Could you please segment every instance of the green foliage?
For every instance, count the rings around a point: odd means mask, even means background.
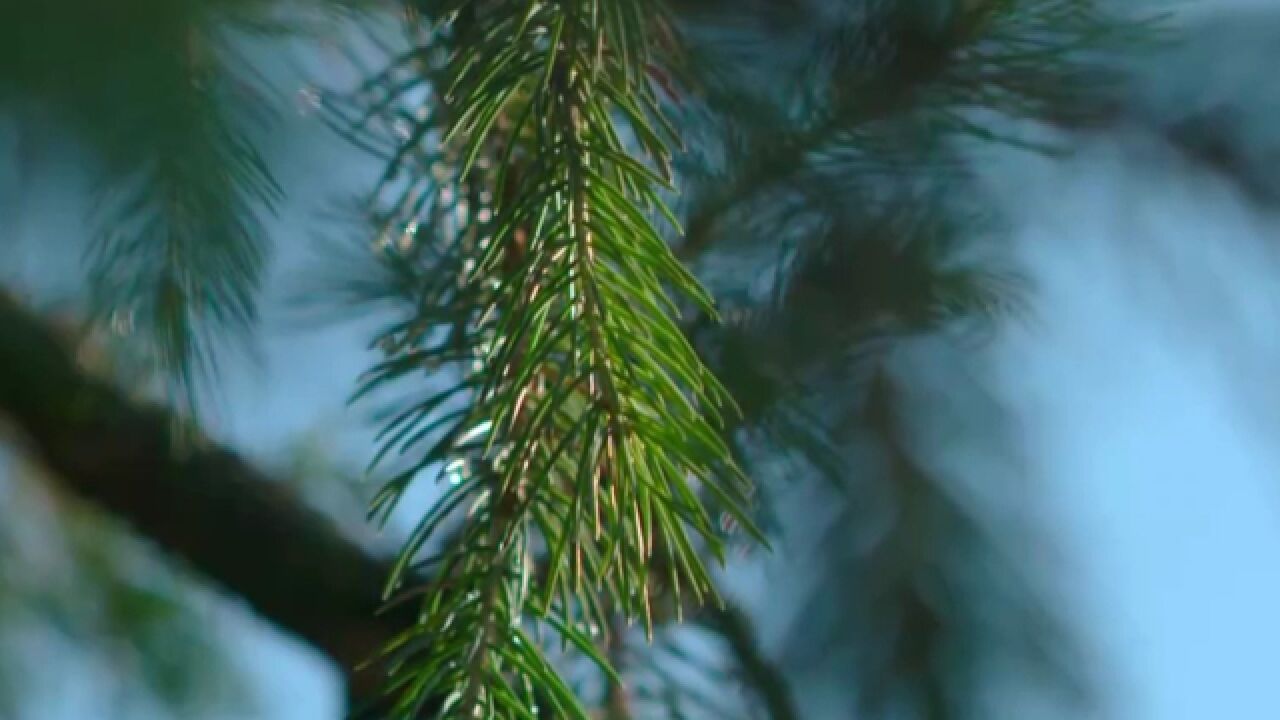
[[[256,319],[256,295],[271,249],[262,226],[283,196],[258,146],[274,122],[276,95],[243,52],[247,39],[320,31],[365,4],[357,0],[324,0],[280,3],[275,0],[128,0],[110,3],[78,0],[69,3],[9,2],[0,7],[0,107],[26,123],[25,141],[61,146],[69,141],[82,148],[92,179],[94,238],[85,250],[89,276],[87,306],[101,325],[128,333],[162,379],[189,401],[200,383],[212,379],[219,347],[229,338],[245,341]]]
[[[262,272],[265,252],[259,216],[271,209],[281,193],[246,134],[247,124],[264,122],[265,97],[235,64],[226,34],[242,3],[234,9],[210,2],[159,3],[136,0],[123,6],[79,3],[75,9],[27,2],[7,13],[0,57],[0,100],[21,99],[39,115],[73,130],[96,156],[99,237],[88,250],[93,295],[89,304],[105,322],[139,329],[138,336],[152,343],[154,364],[186,386],[209,368],[208,354],[214,334],[230,329],[243,331],[254,315],[253,295]]]
[[[425,476],[436,476],[439,494],[407,539],[387,592],[422,604],[419,619],[387,651],[393,717],[586,717],[592,697],[574,682],[573,659],[595,661],[610,714],[705,713],[686,676],[672,676],[671,624],[690,611],[720,637],[774,719],[790,716],[784,680],[728,615],[697,609],[717,595],[709,565],[725,559],[728,527],[761,525],[791,479],[818,472],[844,490],[845,509],[832,546],[871,517],[858,503],[869,485],[901,499],[902,526],[870,554],[834,568],[819,597],[872,592],[849,623],[830,626],[829,639],[866,646],[862,685],[918,698],[937,717],[957,715],[936,658],[988,630],[964,617],[946,616],[916,579],[957,578],[993,551],[967,510],[947,500],[946,482],[912,459],[882,392],[886,357],[900,338],[942,332],[1005,312],[1017,295],[1016,279],[966,255],[977,235],[999,231],[979,212],[966,152],[976,141],[1030,145],[1009,121],[1087,122],[1108,102],[1114,79],[1102,54],[1131,45],[1147,28],[1105,17],[1092,0],[844,1],[815,34],[812,3],[681,0],[672,16],[644,0],[443,0],[405,4],[409,47],[376,47],[389,60],[350,97],[330,101],[334,129],[387,164],[366,205],[375,234],[341,270],[344,310],[365,314],[373,303],[398,315],[374,342],[383,355],[356,397],[393,395],[374,462],[395,464],[372,514],[383,522]],[[135,331],[158,365],[187,388],[212,369],[216,342],[253,324],[255,291],[268,256],[260,222],[282,195],[257,148],[272,103],[229,38],[293,28],[270,0],[135,0],[113,7],[82,0],[71,13],[41,2],[15,5],[0,23],[0,105],[34,98],[89,145],[101,172],[101,233],[90,254],[94,306],[103,321]],[[640,619],[654,646],[634,647],[618,619]],[[839,400],[875,395],[873,418]],[[761,480],[760,508],[739,467]],[[880,463],[856,460],[866,444],[880,449]],[[863,710],[887,716],[893,702],[868,702]],[[708,684],[727,679],[711,663]],[[1036,606],[1028,592],[1009,606]],[[713,295],[731,321],[718,323]],[[376,273],[357,275],[372,255]]]
[[[984,109],[1022,120],[1095,112],[1111,78],[1096,59],[1077,51],[1127,43],[1134,27],[1105,18],[1088,1],[970,4],[933,18],[912,3],[871,3],[872,13],[844,24],[792,70],[748,67],[723,75],[725,46],[741,50],[743,32],[723,31],[723,15],[685,8],[689,64],[673,63],[675,26],[651,19],[613,26],[633,5],[599,6],[598,25],[574,21],[590,3],[444,3],[425,12],[450,21],[427,32],[411,20],[409,52],[387,51],[393,61],[350,96],[331,103],[336,128],[388,162],[372,203],[378,274],[344,278],[345,298],[395,308],[401,318],[376,340],[388,357],[368,377],[360,395],[404,387],[423,372],[454,377],[390,411],[378,459],[399,458],[403,468],[375,506],[384,519],[416,478],[435,471],[444,488],[409,539],[397,578],[426,575],[422,620],[392,652],[399,718],[432,701],[466,714],[483,698],[488,714],[522,716],[532,707],[580,712],[544,648],[523,633],[544,614],[583,656],[615,659],[606,628],[617,611],[663,625],[686,608],[677,598],[655,613],[642,600],[651,583],[645,562],[687,586],[725,540],[699,507],[725,509],[728,527],[745,521],[742,497],[724,497],[709,480],[738,463],[769,477],[819,471],[846,488],[854,480],[845,428],[866,427],[829,401],[833,392],[872,378],[896,338],[946,330],[969,318],[1000,316],[1016,298],[1016,279],[965,256],[960,240],[999,229],[976,212],[958,139],[1010,140],[971,112]],[[651,219],[675,185],[689,192],[690,238],[677,246],[681,260],[696,263],[735,306],[728,326],[717,325],[708,297],[672,257]],[[684,505],[652,506],[635,525],[667,515],[672,536],[652,538],[629,523],[627,488],[681,488],[686,475],[699,476]],[[637,429],[637,444],[622,468],[598,460],[617,416],[663,420]],[[647,651],[637,649],[622,669],[629,688],[652,693]],[[679,137],[710,141],[678,159],[678,180],[667,176],[666,146]],[[726,400],[701,363],[714,367],[743,413],[707,416]],[[677,327],[666,288],[683,291],[694,317]],[[603,470],[618,473],[619,500],[604,485],[582,489]],[[662,38],[658,67],[634,59],[653,38]],[[775,279],[765,296],[733,282],[763,275]],[[677,107],[659,108],[654,87],[676,94]],[[594,530],[594,502],[602,502],[602,546]],[[788,53],[770,47],[755,56],[765,64]],[[685,523],[693,526],[704,548],[682,540]],[[818,87],[800,101],[782,90]],[[600,553],[618,553],[617,568],[606,568]],[[777,675],[757,661],[755,681]],[[766,482],[765,512],[779,490]],[[875,434],[857,430],[859,442],[880,442]]]
[[[447,83],[438,115],[431,112],[412,129],[408,147],[435,132],[450,158],[447,181],[418,203],[449,206],[449,212],[418,211],[437,222],[426,228],[415,221],[385,252],[432,257],[417,289],[415,313],[383,336],[390,357],[370,374],[362,392],[445,363],[461,366],[457,382],[402,410],[389,424],[380,456],[399,450],[415,458],[375,501],[373,514],[385,516],[417,476],[436,468],[447,489],[412,533],[389,585],[399,587],[409,566],[444,523],[465,509],[464,526],[436,561],[420,620],[393,648],[397,716],[411,717],[429,700],[442,701],[441,716],[528,716],[541,697],[558,716],[586,717],[585,711],[528,632],[533,618],[553,627],[563,642],[591,655],[596,641],[585,628],[609,628],[612,612],[640,618],[652,632],[654,594],[701,599],[715,595],[701,551],[720,555],[720,534],[694,490],[710,493],[745,525],[744,483],[717,428],[730,400],[676,324],[676,295],[713,314],[711,300],[669,249],[653,218],[673,220],[662,199],[674,130],[666,125],[651,77],[662,50],[652,39],[666,19],[644,3],[581,0],[558,3],[456,3],[437,9],[441,17],[457,16],[444,36],[456,49],[441,73]]]

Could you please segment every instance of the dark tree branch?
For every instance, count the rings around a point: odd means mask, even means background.
[[[355,668],[375,655],[393,633],[412,622],[407,606],[399,616],[377,615],[388,566],[340,535],[326,519],[301,506],[289,492],[225,448],[179,437],[171,416],[163,407],[140,404],[79,368],[71,351],[46,324],[0,291],[0,413],[12,421],[33,453],[68,490],[122,519],[166,551],[183,559],[196,571],[241,598],[267,620],[307,642],[336,662],[348,676],[350,693],[354,702],[373,701],[382,679],[375,670],[357,672]]]
[[[792,696],[789,683],[779,669],[764,653],[758,642],[752,622],[741,609],[729,604],[720,607],[713,604],[707,608],[703,620],[706,626],[721,637],[728,645],[738,663],[741,676],[753,690],[770,720],[797,720],[800,716]]]
[[[0,290],[0,414],[13,422],[35,456],[67,490],[127,522],[135,531],[247,603],[265,619],[328,655],[345,673],[353,707],[377,707],[383,677],[378,671],[356,669],[414,621],[412,604],[399,603],[396,610],[379,615],[382,587],[391,566],[340,535],[328,520],[302,506],[288,490],[228,450],[207,442],[197,443],[176,435],[172,415],[160,406],[140,404],[78,367],[73,352],[49,326]],[[771,719],[797,718],[783,677],[759,651],[745,617],[737,609],[710,609],[703,622],[726,639],[747,680],[760,692]]]

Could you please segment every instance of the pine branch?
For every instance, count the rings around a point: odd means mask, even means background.
[[[703,599],[715,594],[695,541],[718,556],[720,540],[692,485],[712,493],[750,528],[739,507],[745,484],[715,427],[729,400],[675,324],[671,289],[712,313],[709,297],[671,255],[650,214],[670,215],[659,196],[671,138],[649,78],[658,57],[649,35],[662,18],[641,3],[578,0],[555,3],[448,3],[454,53],[446,67],[444,156],[451,160],[431,199],[417,203],[409,252],[432,258],[435,272],[418,289],[414,315],[390,329],[381,344],[392,349],[389,360],[369,375],[367,391],[444,362],[460,369],[458,383],[393,419],[382,453],[407,452],[417,457],[375,502],[375,514],[389,513],[416,475],[435,465],[451,483],[411,536],[388,586],[397,588],[405,570],[461,506],[470,505],[461,538],[437,559],[439,581],[424,589],[423,619],[390,649],[398,662],[391,679],[398,714],[412,714],[432,697],[445,696],[440,715],[529,715],[539,694],[565,717],[585,717],[584,709],[522,626],[543,622],[590,657],[592,642],[579,628],[585,623],[608,628],[608,606],[653,628],[652,598],[657,586]],[[424,119],[392,158],[393,167],[434,131]],[[434,210],[445,193],[463,210],[445,222]],[[652,570],[656,546],[671,554],[660,576]],[[416,245],[424,227],[435,236],[421,252]],[[536,553],[544,559],[546,575],[533,574]]]
[[[633,720],[632,704],[628,687],[624,681],[628,670],[625,663],[626,651],[626,629],[620,617],[614,614],[608,634],[602,634],[601,642],[604,646],[604,655],[617,677],[611,676],[606,678],[606,687],[601,720]]]
[[[256,320],[256,294],[268,255],[260,215],[272,211],[282,194],[255,148],[226,115],[225,99],[215,98],[213,88],[186,89],[192,75],[181,71],[172,80],[177,89],[165,100],[176,105],[165,113],[173,124],[159,131],[144,119],[126,126],[126,132],[145,134],[146,138],[115,138],[105,141],[117,154],[110,158],[99,200],[103,208],[103,230],[89,252],[91,304],[100,323],[124,329],[143,342],[162,377],[187,394],[212,377],[216,364],[213,355],[220,339],[227,335],[243,340]],[[216,85],[221,79],[207,76],[203,83]]]
[[[86,251],[89,320],[130,337],[135,350],[178,397],[191,404],[198,385],[215,378],[219,350],[230,340],[246,345],[256,320],[256,296],[271,249],[263,225],[283,196],[258,146],[262,133],[272,126],[275,97],[237,48],[246,38],[323,32],[378,3],[374,0],[203,0],[199,2],[71,0],[60,4],[13,2],[0,7],[0,110],[19,108],[35,120],[54,143],[79,147],[92,178],[93,222],[98,230]]]
[[[946,144],[958,137],[1026,145],[1019,137],[1006,136],[967,117],[975,108],[1022,120],[1080,123],[1104,113],[1121,77],[1087,54],[1151,41],[1162,17],[1125,20],[1102,13],[1094,0],[981,0],[975,3],[922,3],[908,1],[870,4],[869,13],[839,30],[800,72],[801,79],[822,78],[829,85],[817,94],[814,111],[789,127],[751,124],[761,111],[740,112],[744,98],[734,87],[705,74],[701,79],[711,107],[731,127],[747,123],[732,150],[735,158],[723,177],[711,177],[695,203],[679,256],[691,262],[704,254],[717,239],[716,226],[730,210],[753,201],[767,190],[790,186],[826,188],[852,179],[864,186],[873,176],[956,170]],[[931,8],[940,12],[942,20],[928,17]]]
[[[762,652],[757,641],[751,620],[742,609],[729,605],[719,608],[708,608],[704,623],[722,637],[730,649],[731,654],[753,695],[759,698],[769,720],[797,720],[800,716],[793,699],[788,681],[777,665]]]
[[[543,588],[561,582],[560,563],[568,562],[560,603],[553,609],[548,593],[539,611],[561,613],[559,625],[570,628],[575,607],[604,619],[577,580],[584,572],[633,605],[629,612],[648,614],[649,581],[611,573],[574,523],[581,517],[607,527],[627,517],[617,509],[629,502],[595,487],[581,495],[581,486],[616,468],[603,448],[629,431],[618,423],[630,398],[643,393],[664,411],[687,404],[681,394],[659,395],[629,367],[644,355],[617,349],[635,340],[634,296],[612,295],[595,279],[620,280],[636,263],[609,246],[610,224],[639,232],[661,268],[668,261],[666,247],[645,216],[628,211],[629,196],[657,207],[661,172],[636,161],[611,132],[612,120],[591,106],[601,68],[608,68],[615,44],[578,45],[575,24],[562,19],[575,4],[531,5],[523,16],[497,1],[477,14],[476,5],[458,2],[449,40],[456,53],[445,67],[424,70],[443,97],[448,123],[432,108],[402,115],[407,141],[390,142],[388,180],[400,169],[437,176],[436,190],[420,189],[411,176],[383,227],[389,238],[401,237],[408,266],[430,255],[434,273],[408,272],[416,312],[384,335],[382,344],[393,349],[388,362],[371,375],[370,388],[449,363],[462,366],[460,382],[401,412],[389,427],[384,453],[410,452],[418,457],[390,487],[377,508],[386,512],[418,473],[438,464],[452,484],[412,537],[400,564],[407,568],[454,510],[470,503],[474,509],[464,528],[481,527],[462,548],[437,560],[459,576],[449,586],[475,590],[481,612],[460,625],[481,630],[456,641],[474,661],[453,676],[440,667],[449,655],[407,652],[401,660],[428,668],[416,677],[421,683],[464,688],[451,708],[467,712],[487,699],[485,685],[501,688],[521,671],[499,670],[504,637],[492,631],[499,621],[522,615],[528,587],[541,581],[510,555],[544,543],[551,560]],[[851,92],[834,94],[834,108],[848,107],[852,120],[838,131],[817,122],[813,145],[856,138],[859,125],[874,124]],[[464,606],[443,590],[425,589],[437,604],[426,613],[451,626],[463,616]],[[975,131],[949,110],[977,96],[964,94],[927,108],[956,130]],[[652,113],[616,93],[626,77],[603,92],[633,122]],[[658,158],[666,157],[658,134],[642,125],[632,144]],[[966,282],[958,277],[954,287],[941,287],[928,301],[954,305]],[[416,86],[414,80],[394,85],[373,110],[375,114]],[[622,189],[608,190],[611,177],[594,166],[600,154],[612,165]],[[654,311],[668,305],[661,288],[647,289],[641,285]],[[779,144],[791,158],[808,159],[805,142]],[[559,472],[569,481],[528,486],[529,479]],[[652,541],[639,531],[636,558],[653,554]],[[605,147],[583,143],[581,137],[604,128]],[[429,695],[414,685],[400,697],[408,704]],[[515,602],[501,607],[494,589],[505,585]],[[916,56],[904,53],[910,71],[927,78]],[[540,495],[559,490],[558,505],[541,506]],[[700,366],[698,357],[675,361],[678,371]],[[666,326],[650,337],[684,339]],[[675,285],[690,281],[677,265],[671,269]],[[926,308],[931,321],[957,308]],[[945,73],[945,51],[929,66]],[[466,552],[484,559],[476,566],[459,559]],[[626,545],[624,537],[604,549],[607,555]],[[986,72],[990,57],[976,57],[976,68]],[[504,697],[518,705],[516,689],[508,685]],[[424,148],[438,137],[444,141],[439,152]],[[525,30],[533,30],[540,40],[522,43]],[[556,301],[562,291],[575,299],[566,305]],[[728,447],[721,434],[707,447]],[[598,264],[600,248],[616,252]],[[417,51],[405,57],[426,61],[427,53]],[[605,500],[603,523],[594,504]],[[661,367],[644,380],[667,376]]]
[[[152,449],[165,447],[174,422],[159,408],[141,406],[78,368],[71,350],[40,321],[0,294],[0,340],[0,359],[10,371],[0,378],[0,412],[12,421],[60,486],[110,512],[163,551],[185,560],[192,568],[246,602],[264,618],[329,655],[346,674],[355,710],[369,711],[385,687],[375,668],[357,672],[355,668],[388,644],[416,615],[404,601],[379,614],[382,602],[375,585],[389,575],[391,564],[362,551],[286,492],[287,483],[265,475],[225,449],[199,443],[182,445],[170,459]],[[102,394],[105,401],[73,423],[58,410],[81,394]],[[708,619],[720,614],[714,606],[705,608]],[[102,463],[112,447],[116,461]],[[616,632],[596,639],[617,638]],[[374,710],[368,717],[385,717]],[[195,515],[179,512],[189,507]]]
[[[90,276],[88,305],[101,325],[127,331],[147,347],[152,364],[185,391],[212,370],[215,341],[225,334],[243,338],[255,315],[255,292],[267,255],[260,218],[271,213],[281,194],[249,136],[269,119],[269,101],[229,46],[228,36],[234,25],[243,31],[269,13],[275,2],[162,3],[142,0],[129,3],[74,2],[54,9],[39,3],[15,3],[0,12],[0,104],[21,101],[58,133],[68,133],[87,150],[85,166],[95,175],[95,222],[100,230],[88,253]]]

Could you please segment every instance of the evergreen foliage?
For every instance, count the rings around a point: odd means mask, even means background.
[[[421,623],[398,642],[393,687],[404,689],[395,712],[412,717],[427,700],[444,696],[442,715],[515,717],[529,714],[541,695],[557,716],[587,717],[529,632],[530,618],[552,626],[564,642],[593,653],[597,635],[608,635],[614,613],[641,619],[652,634],[655,599],[681,610],[685,593],[700,601],[715,594],[702,554],[723,555],[719,533],[697,492],[709,493],[744,526],[746,485],[719,430],[731,401],[675,323],[677,296],[712,314],[712,301],[674,256],[653,218],[674,220],[659,192],[670,185],[668,145],[678,139],[664,121],[652,78],[660,61],[650,35],[668,20],[641,2],[583,2],[472,5],[437,9],[458,18],[439,37],[457,48],[441,71],[451,84],[436,91],[441,102],[410,132],[410,148],[421,138],[438,138],[450,178],[413,199],[401,238],[383,251],[415,256],[414,315],[383,334],[390,357],[371,373],[363,391],[450,361],[462,365],[457,383],[401,410],[388,425],[380,456],[399,450],[416,456],[375,501],[374,512],[385,517],[417,475],[435,468],[448,487],[410,537],[390,586],[398,589],[405,569],[455,512],[466,511],[464,526],[434,562]]]
[[[579,633],[584,626],[607,636],[611,615],[654,617],[647,594],[655,580],[710,596],[715,591],[700,558],[722,559],[718,534],[699,504],[728,511],[728,527],[769,520],[724,492],[737,464],[763,470],[787,455],[843,484],[849,460],[837,429],[864,423],[830,415],[822,394],[875,375],[891,338],[933,331],[1016,302],[1013,279],[980,264],[957,262],[955,239],[980,227],[946,197],[964,190],[965,163],[953,139],[1023,142],[972,116],[975,109],[1023,120],[1094,113],[1114,77],[1086,53],[1129,44],[1144,27],[1108,19],[1085,1],[1035,3],[871,3],[790,70],[738,67],[716,56],[752,37],[722,30],[727,8],[686,8],[683,22],[629,3],[444,3],[409,21],[417,45],[357,92],[333,102],[335,126],[365,147],[381,149],[389,167],[373,198],[383,279],[347,285],[352,297],[387,300],[390,288],[399,290],[402,319],[377,340],[389,357],[371,374],[365,390],[455,362],[459,380],[394,413],[379,457],[407,452],[412,459],[376,506],[384,514],[413,478],[435,465],[448,487],[408,541],[401,567],[428,554],[423,621],[404,636],[394,671],[403,717],[430,699],[446,698],[442,711],[506,718],[549,703],[556,715],[584,712],[535,643],[519,629],[548,620],[568,644],[601,662],[610,688],[624,681],[607,667],[620,640]],[[708,270],[746,258],[749,276],[777,278],[763,306],[750,288],[717,286],[723,299],[742,298],[729,326],[719,325],[709,298],[666,249],[671,241],[682,261]],[[654,212],[677,225],[663,201],[678,189],[690,191],[688,236],[667,241],[653,227]],[[615,418],[638,424],[625,469],[595,454],[615,435]],[[423,552],[450,513],[466,509],[467,517],[445,544]],[[698,154],[679,156],[673,184],[666,147],[683,136],[699,140]],[[744,412],[719,417],[726,400],[701,362],[710,362]],[[495,517],[493,507],[505,491],[530,519]],[[631,494],[688,499],[632,513]],[[599,698],[613,718],[640,712],[608,691]],[[496,571],[511,586],[501,603],[482,601]],[[492,606],[518,630],[512,636],[489,634]],[[891,448],[900,447],[895,424],[869,418]],[[927,685],[919,687],[938,713],[951,702]],[[920,468],[903,459],[919,482],[911,497],[932,491]],[[669,577],[646,578],[655,547]],[[493,550],[493,532],[509,542],[518,561]],[[603,502],[603,535],[592,530],[595,501]],[[685,540],[685,525],[695,528],[706,549]],[[625,684],[645,687],[634,661]],[[785,46],[756,56],[766,61],[786,56]],[[697,478],[698,501],[685,488],[685,477]],[[776,702],[769,711],[785,718],[789,702]],[[691,302],[671,304],[668,289]],[[803,98],[777,89],[803,87]]]
[[[974,141],[1032,146],[1016,121],[1087,122],[1115,90],[1105,53],[1129,47],[1150,28],[1103,15],[1093,0],[871,0],[845,3],[613,0],[422,0],[402,6],[406,40],[388,47],[375,31],[368,36],[386,61],[351,92],[324,95],[325,112],[336,132],[387,164],[361,209],[373,235],[360,237],[360,257],[375,263],[343,265],[341,304],[356,312],[390,308],[397,317],[372,342],[381,353],[355,398],[392,396],[372,464],[392,473],[370,515],[384,523],[414,485],[435,479],[439,495],[417,519],[386,586],[389,602],[416,604],[418,617],[385,651],[389,705],[371,710],[398,718],[560,718],[727,715],[746,711],[701,696],[698,685],[724,682],[721,670],[682,647],[681,639],[699,630],[723,643],[756,703],[774,720],[798,716],[784,674],[765,659],[741,610],[723,604],[713,568],[742,535],[754,546],[776,527],[770,512],[794,476],[821,475],[841,488],[847,505],[831,537],[870,519],[859,500],[870,485],[883,491],[901,522],[871,554],[850,564],[833,552],[831,579],[816,596],[850,582],[877,595],[848,620],[877,648],[860,665],[864,712],[889,718],[909,695],[921,717],[963,717],[968,711],[944,657],[988,628],[970,617],[942,617],[926,586],[955,579],[989,548],[976,524],[911,455],[895,413],[890,352],[902,338],[940,332],[1005,311],[1017,298],[1017,280],[967,255],[960,239],[1000,229],[975,206],[968,164]],[[104,230],[88,256],[99,319],[136,326],[163,368],[185,389],[213,367],[211,349],[223,334],[248,329],[267,250],[259,222],[282,194],[247,129],[269,105],[242,72],[223,32],[278,32],[278,7],[266,1],[136,2],[136,16],[156,24],[155,43],[130,33],[62,36],[55,15],[38,9],[27,22],[45,39],[32,41],[0,29],[0,99],[39,96],[95,147],[103,172]],[[55,71],[26,72],[54,40],[63,48],[86,42],[101,59],[79,87],[62,86]],[[678,677],[667,668],[684,660],[701,671]],[[813,51],[813,15],[828,19]],[[638,621],[650,645],[638,643],[628,624]],[[869,444],[881,462],[854,461]],[[1019,659],[1039,649],[1014,642]]]

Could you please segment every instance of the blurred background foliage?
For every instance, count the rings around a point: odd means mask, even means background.
[[[229,717],[253,712],[232,648],[221,643],[216,630],[217,604],[202,584],[174,567],[112,519],[62,494],[40,477],[41,470],[7,456],[2,490],[5,520],[0,543],[5,555],[0,571],[0,634],[4,639],[0,662],[0,710],[8,717],[26,717],[33,709],[23,701],[30,695],[53,691],[58,681],[56,647],[66,648],[100,673],[103,717],[140,717],[158,707],[181,717]]]

